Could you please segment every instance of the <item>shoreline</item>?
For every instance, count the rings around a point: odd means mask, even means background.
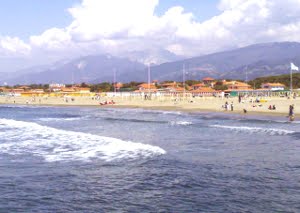
[[[165,101],[153,100],[125,100],[115,97],[114,98],[116,104],[112,105],[100,105],[98,100],[92,100],[91,98],[85,97],[76,98],[76,101],[72,102],[64,102],[62,98],[50,98],[35,102],[27,103],[28,98],[20,97],[10,98],[4,97],[0,97],[0,105],[32,106],[63,107],[81,107],[114,108],[119,108],[142,109],[151,110],[172,111],[192,113],[216,113],[221,114],[247,116],[245,115],[256,116],[264,116],[288,118],[288,108],[289,104],[295,104],[300,101],[296,100],[270,99],[269,102],[264,104],[263,107],[258,108],[249,108],[250,104],[244,103],[237,103],[237,100],[231,99],[199,99],[192,103],[185,100],[177,102],[174,102],[170,100]],[[227,100],[230,105],[231,101],[234,105],[234,111],[227,110],[227,111],[221,108],[221,104]],[[276,104],[278,106],[278,110],[268,110],[267,108],[268,104]],[[247,108],[247,113],[243,113],[243,108]],[[109,98],[104,98],[100,101],[107,100]]]

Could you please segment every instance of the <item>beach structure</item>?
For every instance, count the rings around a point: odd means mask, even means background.
[[[62,89],[66,87],[65,84],[64,84],[52,83],[54,84],[49,84],[49,88],[50,92],[58,92],[62,90]]]
[[[153,92],[157,91],[157,87],[152,83],[148,84],[150,83],[143,83],[139,85],[138,86],[138,90],[135,92],[149,92],[147,91]]]
[[[274,91],[281,91],[285,89],[285,85],[280,83],[263,83],[261,86],[262,90],[263,89]]]
[[[202,87],[200,88],[199,88],[195,90],[190,91],[190,93],[194,96],[202,97],[217,96],[222,92],[220,91],[214,90],[213,88],[209,87]]]
[[[120,82],[116,82],[118,83],[114,83],[114,88],[115,92],[119,92],[120,90],[123,86],[124,85]]]
[[[164,92],[182,92],[183,90],[184,89],[180,87],[178,82],[172,81],[174,82],[166,82],[159,84],[160,89],[159,90],[159,91]]]
[[[20,95],[23,97],[30,97],[43,96],[45,93],[46,92],[42,89],[30,89],[32,90],[28,90],[23,92],[22,91]]]
[[[248,84],[243,82],[236,81],[232,81],[226,82],[228,81],[223,81],[223,85],[226,85],[228,88],[228,90],[249,90],[253,89],[250,87],[252,86]]]
[[[196,90],[206,87],[204,83],[197,83],[199,84],[195,84],[191,86],[192,88],[192,90]]]
[[[2,90],[3,94],[11,96],[21,96],[21,93],[25,92],[25,90],[20,88],[3,88]]]

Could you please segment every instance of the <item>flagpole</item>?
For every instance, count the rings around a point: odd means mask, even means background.
[[[292,83],[292,67],[290,70],[290,94],[292,95],[293,88]]]
[[[114,80],[113,78],[114,84],[114,94],[116,97],[116,69],[114,69],[113,73],[114,71]]]
[[[299,67],[298,67],[294,64],[291,62],[290,65],[290,70],[291,68],[290,73],[290,92],[292,96],[293,90],[293,85],[292,76],[293,72],[292,71],[294,70],[299,71]]]
[[[186,94],[185,83],[185,64],[183,64],[183,88],[184,90],[183,97],[184,95],[183,99],[184,99]]]
[[[150,62],[148,65],[148,92],[150,96],[150,77],[151,79],[150,72]]]

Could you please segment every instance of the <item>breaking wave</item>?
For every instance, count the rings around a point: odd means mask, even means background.
[[[12,120],[8,119],[0,119],[0,137],[4,139],[4,141],[0,146],[0,152],[13,155],[24,154],[29,153],[44,158],[47,162],[62,161],[72,161],[77,160],[86,161],[94,159],[100,159],[106,161],[111,161],[129,159],[149,158],[165,154],[166,152],[159,147],[140,143],[131,142],[109,137],[105,137],[91,134],[62,130],[40,125],[36,123]]]
[[[212,127],[217,128],[228,129],[233,130],[239,132],[257,133],[266,133],[270,135],[284,135],[293,134],[296,132],[294,131],[281,129],[265,128],[255,127],[237,126],[232,126],[214,125],[209,126]]]

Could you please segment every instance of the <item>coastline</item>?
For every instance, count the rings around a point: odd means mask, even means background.
[[[42,106],[65,107],[75,106],[88,107],[111,108],[138,108],[152,110],[174,111],[196,113],[204,113],[202,112],[229,114],[244,115],[250,114],[248,115],[287,117],[289,105],[294,104],[295,106],[295,112],[297,115],[297,106],[300,106],[300,100],[296,99],[290,99],[274,97],[268,99],[263,103],[250,103],[248,99],[244,99],[243,103],[238,103],[237,98],[222,99],[218,98],[195,98],[192,100],[187,100],[175,101],[170,99],[162,100],[157,99],[151,100],[143,100],[140,98],[132,99],[128,99],[117,97],[110,98],[106,97],[99,100],[92,99],[91,97],[78,97],[73,101],[66,101],[62,97],[36,98],[34,101],[29,98],[23,97],[1,97],[0,99],[0,105],[11,105],[34,106]],[[233,111],[229,110],[226,111],[222,106],[227,101],[230,109],[230,104],[233,103],[234,109]],[[112,98],[116,104],[110,105],[100,105],[100,102],[106,101],[110,101]],[[269,110],[268,105],[276,105],[276,110]],[[247,110],[246,114],[243,112],[243,108]]]

